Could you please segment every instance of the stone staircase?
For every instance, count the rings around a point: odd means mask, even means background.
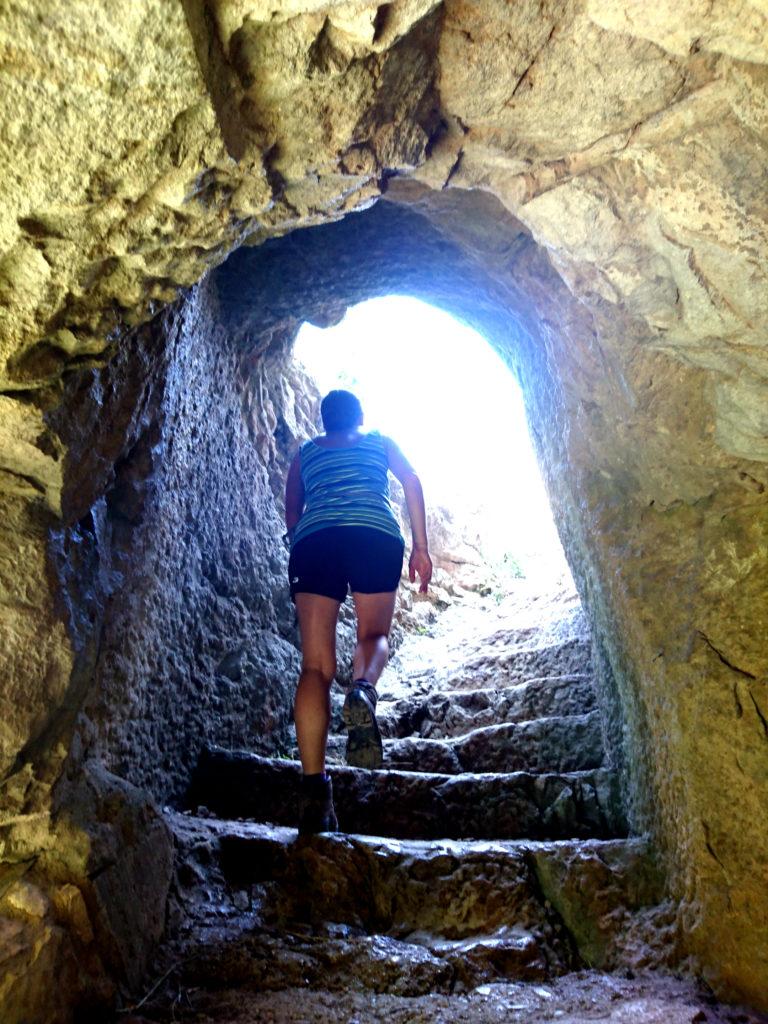
[[[378,716],[385,745],[385,770],[373,772],[347,768],[343,756],[345,741],[340,715],[343,694],[337,694],[328,754],[339,824],[343,832],[406,839],[610,838],[627,834],[616,773],[607,767],[591,675],[590,641],[580,612],[550,616],[550,622],[529,626],[509,619],[498,629],[499,614],[466,621],[458,608],[446,622],[438,619],[432,640],[445,638],[439,658],[433,655],[423,667],[413,655],[427,643],[423,634],[409,635],[381,682]],[[246,752],[211,749],[202,756],[189,795],[190,803],[226,818],[243,817],[284,826],[295,825],[300,769],[299,762],[259,757]]]
[[[334,801],[341,831],[349,833],[407,839],[421,839],[604,838],[624,835],[625,828],[614,774],[610,769],[558,772],[467,772],[448,774],[402,770],[369,771],[340,767],[333,769]],[[192,793],[194,803],[223,818],[245,817],[284,826],[295,825],[300,773],[300,763],[212,749],[201,759]]]
[[[168,814],[178,845],[173,936],[163,955],[171,966],[178,957],[177,984],[207,1021],[240,1020],[217,1010],[223,993],[248,992],[265,1014],[242,1020],[344,1020],[338,999],[360,998],[431,1001],[463,995],[471,999],[487,985],[543,983],[585,968],[605,970],[653,959],[642,939],[651,923],[659,928],[661,877],[642,839],[627,837],[617,778],[605,760],[590,670],[589,642],[579,611],[557,607],[549,625],[533,628],[499,616],[477,634],[477,623],[436,625],[431,637],[409,635],[382,680],[379,716],[385,743],[385,769],[373,772],[343,766],[343,735],[331,736],[329,754],[340,833],[298,839],[295,831],[299,762],[213,748],[202,756],[189,795],[190,811]],[[297,1015],[269,1016],[290,991],[297,1006],[308,991],[328,994],[327,1018],[315,1007]],[[382,1017],[370,1010],[358,1019],[398,1020],[392,1005]],[[160,1014],[153,1019],[191,1019],[177,1003],[172,1018]],[[426,1008],[415,1020],[448,1020]],[[341,696],[335,698],[334,722],[339,725]]]

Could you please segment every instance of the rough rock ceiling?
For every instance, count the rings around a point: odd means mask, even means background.
[[[393,173],[414,173],[431,185],[489,189],[531,230],[577,295],[588,303],[605,302],[639,319],[650,344],[712,371],[718,438],[733,453],[767,460],[766,411],[758,393],[765,375],[766,278],[765,169],[768,14],[764,3],[691,1],[669,7],[607,0],[536,2],[397,0],[389,4],[195,0],[100,4],[33,1],[6,5],[1,28],[3,109],[0,166],[5,184],[0,212],[1,381],[6,390],[44,387],[71,363],[93,358],[125,327],[149,315],[248,236],[256,240],[339,215],[377,196]]]

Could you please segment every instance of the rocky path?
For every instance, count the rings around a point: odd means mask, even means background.
[[[606,765],[591,676],[590,642],[577,599],[568,592],[534,602],[521,583],[521,594],[498,607],[492,600],[457,603],[431,621],[431,606],[418,605],[428,616],[412,615],[411,627],[381,681],[378,714],[385,741],[385,771],[369,772],[344,767],[344,737],[339,716],[343,694],[335,694],[335,733],[328,742],[337,811],[342,831],[406,839],[609,838],[626,834],[616,774]],[[298,763],[213,749],[202,759],[191,795],[192,802],[225,817],[245,816],[281,825],[294,825],[300,769]]]
[[[190,797],[192,812],[169,814],[178,852],[171,940],[162,954],[165,980],[136,1013],[144,1021],[250,1022],[587,1021],[685,1022],[759,1020],[717,1007],[690,983],[644,970],[662,967],[674,953],[674,909],[663,905],[660,873],[643,839],[627,837],[617,780],[605,758],[592,683],[589,640],[577,600],[567,591],[536,600],[523,583],[515,597],[498,606],[491,601],[456,604],[440,615],[425,605],[408,612],[410,629],[381,682],[380,719],[385,740],[385,770],[373,772],[344,767],[342,735],[329,743],[340,834],[297,839],[295,827],[298,762],[216,749],[202,758]],[[340,726],[340,695],[335,700],[335,723]]]

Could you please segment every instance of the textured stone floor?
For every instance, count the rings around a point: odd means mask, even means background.
[[[329,750],[334,776],[334,794],[341,827],[345,831],[406,838],[553,838],[618,836],[626,833],[615,771],[605,765],[600,723],[592,686],[590,639],[574,590],[565,588],[543,596],[523,581],[502,605],[470,595],[438,615],[426,601],[413,607],[411,629],[382,678],[378,711],[385,740],[385,772],[356,771],[343,766],[343,735],[332,736]],[[300,769],[297,762],[255,757],[246,752],[215,750],[202,757],[190,800],[224,817],[243,816],[284,825],[292,824]],[[343,695],[336,693],[335,726],[339,728],[338,708]]]
[[[590,644],[576,596],[566,589],[542,598],[523,585],[502,607],[472,598],[438,614],[426,603],[413,607],[411,628],[381,682],[379,712],[386,746],[384,770],[362,771],[343,766],[343,736],[332,736],[330,750],[340,833],[299,838],[294,827],[299,765],[287,759],[256,757],[244,751],[211,750],[201,759],[187,811],[167,814],[177,847],[170,937],[157,968],[163,983],[137,1011],[136,1021],[240,1024],[257,1021],[356,1024],[371,1022],[646,1022],[650,1024],[757,1022],[759,1017],[716,1005],[693,982],[675,977],[675,907],[665,903],[659,866],[642,837],[627,837],[614,771],[605,762],[591,673]],[[340,697],[335,696],[334,720],[338,729]]]
[[[410,998],[381,993],[311,991],[293,988],[277,992],[256,992],[225,988],[215,993],[177,988],[171,1004],[173,1015],[123,1017],[125,1024],[161,1024],[174,1020],[182,1024],[381,1024],[565,1024],[590,1024],[596,1020],[612,1024],[764,1024],[768,1019],[747,1009],[720,1005],[692,982],[658,974],[630,978],[584,971],[545,983],[506,983],[482,986],[467,995],[449,996],[439,994]]]

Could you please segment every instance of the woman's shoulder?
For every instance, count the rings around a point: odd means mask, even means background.
[[[365,438],[377,444],[381,444],[385,446],[390,442],[388,437],[376,429],[372,429],[365,434]]]
[[[373,431],[370,433],[375,434],[376,443],[382,447],[388,455],[393,452],[397,453],[399,451],[399,447],[395,441],[389,436],[378,431]]]
[[[371,430],[365,434],[365,440],[370,448],[378,451],[384,454],[388,459],[393,443],[389,437],[378,430]]]

